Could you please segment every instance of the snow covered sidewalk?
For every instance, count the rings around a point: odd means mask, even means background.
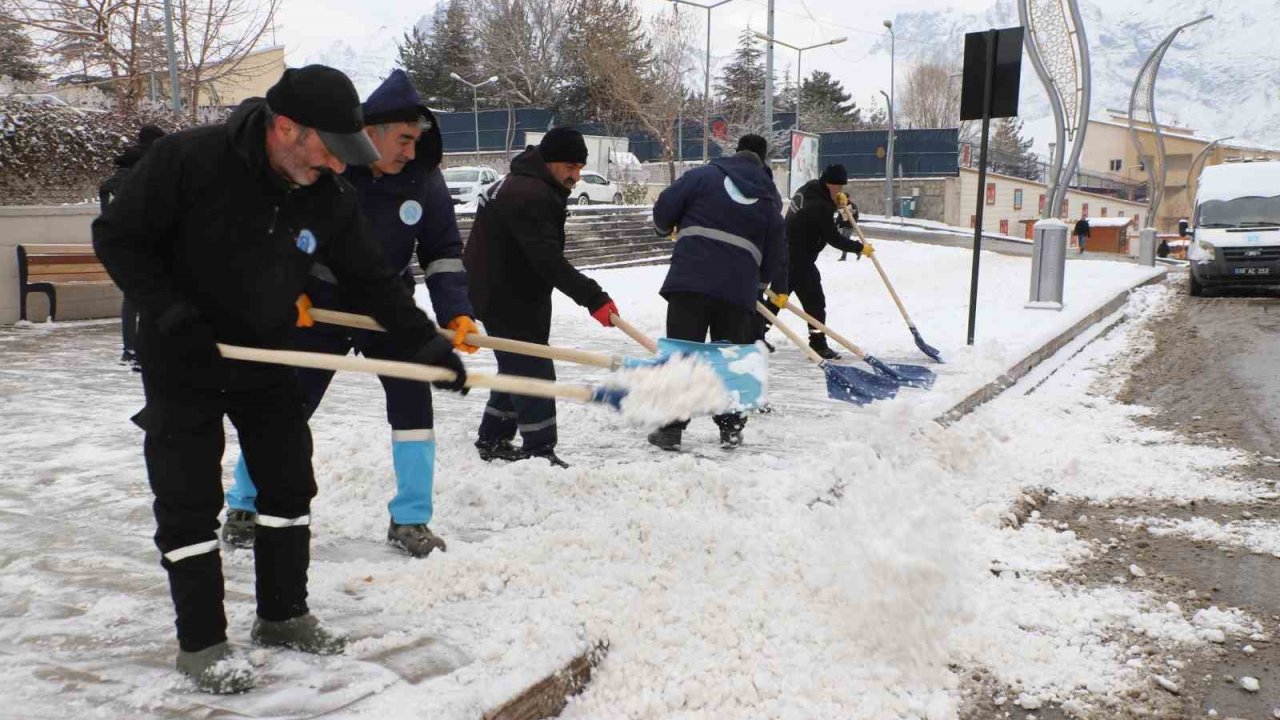
[[[646,445],[644,431],[597,407],[560,404],[562,471],[535,459],[503,466],[482,464],[471,445],[485,395],[435,397],[439,451],[435,528],[450,551],[413,562],[380,545],[393,483],[380,387],[371,377],[338,377],[313,423],[320,494],[313,506],[312,607],[358,639],[345,657],[320,659],[285,652],[256,652],[270,686],[234,699],[199,696],[171,671],[173,643],[167,587],[156,560],[139,432],[127,420],[142,405],[137,376],[116,366],[116,325],[92,323],[0,330],[0,443],[9,450],[0,485],[0,617],[0,692],[23,717],[316,716],[477,718],[601,638],[613,646],[587,693],[571,702],[564,716],[587,718],[952,718],[962,700],[956,666],[986,668],[1028,700],[1105,698],[1135,681],[1118,637],[1136,631],[1168,643],[1196,643],[1198,629],[1252,630],[1251,620],[1230,615],[1191,618],[1125,589],[1063,588],[1043,577],[1090,552],[1074,535],[1041,529],[1001,530],[999,516],[1027,485],[1080,478],[1101,493],[1158,493],[1163,477],[1189,484],[1233,456],[1195,448],[1142,454],[1149,438],[1133,428],[1131,413],[1087,393],[1094,367],[1056,375],[1031,397],[997,401],[946,431],[932,419],[1153,270],[1122,263],[1072,262],[1067,268],[1066,311],[1024,311],[1029,260],[985,254],[977,347],[964,347],[969,256],[964,250],[883,241],[880,255],[926,339],[945,356],[934,391],[903,390],[895,400],[859,408],[826,399],[824,377],[775,331],[770,373],[773,414],[752,416],[740,451],[721,451],[709,420],[694,420],[682,454],[664,454]],[[925,364],[869,262],[824,262],[830,324],[884,360]],[[665,266],[594,272],[630,321],[660,336],[666,307],[656,294]],[[552,337],[557,344],[636,355],[640,349],[558,297]],[[252,609],[251,557],[225,551],[231,640],[246,644]],[[1059,423],[1065,419],[1118,439],[1093,457],[1074,456]],[[1128,331],[1114,334],[1074,362],[1099,363],[1124,347]],[[600,370],[558,365],[562,380],[601,379]],[[225,458],[228,479],[237,452],[232,439]],[[492,358],[477,355],[472,366],[492,369]],[[1138,293],[1155,305],[1162,287]],[[1083,402],[1092,412],[1070,415]]]

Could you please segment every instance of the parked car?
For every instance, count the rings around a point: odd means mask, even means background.
[[[454,205],[475,203],[480,195],[500,179],[497,172],[488,168],[472,166],[460,166],[446,169],[442,171]]]
[[[579,205],[587,205],[593,203],[608,203],[618,205],[622,204],[623,197],[617,184],[600,174],[592,171],[583,171],[579,181],[572,190],[571,195]]]

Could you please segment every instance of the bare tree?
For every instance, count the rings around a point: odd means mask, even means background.
[[[137,100],[142,90],[142,75],[139,71],[140,58],[135,46],[146,0],[22,0],[0,10],[0,19],[20,24],[31,30],[38,51],[65,64],[64,71],[78,71],[82,82],[96,76],[124,81],[123,99],[127,105]]]
[[[562,41],[570,29],[567,20],[573,8],[573,0],[472,0],[473,4],[470,14],[476,21],[475,35],[479,49],[479,64],[485,76],[497,76],[504,91],[515,104],[530,106],[550,106],[563,76]],[[584,42],[594,40],[583,37]]]
[[[193,118],[200,103],[200,94],[203,90],[215,104],[218,100],[214,86],[215,81],[240,76],[254,76],[256,68],[244,67],[247,56],[259,46],[270,29],[281,0],[177,0],[174,8],[176,40],[181,61],[183,93],[187,96],[187,106]]]
[[[977,134],[973,122],[960,122],[961,66],[955,61],[936,58],[916,63],[908,73],[905,84],[898,96],[895,123],[900,127],[929,128],[959,127],[961,142],[968,142]]]

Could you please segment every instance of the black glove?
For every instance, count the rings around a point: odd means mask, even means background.
[[[436,335],[415,353],[410,361],[425,365],[440,367],[453,371],[456,377],[453,381],[433,381],[432,385],[438,389],[452,391],[465,395],[470,391],[465,385],[467,377],[467,372],[460,358],[455,352],[452,344],[446,336]]]
[[[854,251],[861,259],[862,253],[864,249],[864,245],[861,241],[857,240],[850,241],[857,247]]]
[[[208,361],[219,356],[216,346],[216,336],[213,328],[194,306],[180,300],[164,310],[157,319],[156,323],[158,331],[167,338],[168,343],[177,350],[179,356],[192,361]]]

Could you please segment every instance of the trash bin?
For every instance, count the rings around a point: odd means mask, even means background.
[[[1063,306],[1063,295],[1065,272],[1066,251],[1069,229],[1067,223],[1053,219],[1046,219],[1036,222],[1034,230],[1034,240],[1029,301],[1025,307],[1033,309],[1046,309],[1061,310]]]
[[[899,198],[899,211],[898,216],[906,218],[913,218],[916,216],[917,198],[913,196],[903,196]]]

